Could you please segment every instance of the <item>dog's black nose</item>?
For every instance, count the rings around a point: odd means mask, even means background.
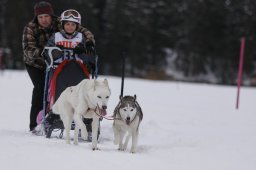
[[[127,117],[126,120],[126,124],[129,125],[130,125],[131,121],[130,123],[130,117]]]
[[[107,106],[102,106],[102,109],[105,109],[103,110],[107,109]]]

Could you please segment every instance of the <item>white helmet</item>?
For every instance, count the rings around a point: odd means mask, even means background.
[[[73,9],[69,9],[65,11],[61,14],[61,21],[63,24],[63,21],[69,21],[74,22],[80,24],[81,24],[81,16],[79,12]]]

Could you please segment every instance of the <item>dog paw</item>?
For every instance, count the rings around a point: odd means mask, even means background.
[[[135,150],[131,150],[131,151],[129,152],[133,154],[137,152]]]
[[[125,149],[123,148],[118,148],[119,151],[125,151]]]
[[[70,141],[66,141],[66,144],[70,144]]]
[[[97,148],[93,147],[92,149],[93,151],[97,150],[101,150],[100,149],[96,147]]]

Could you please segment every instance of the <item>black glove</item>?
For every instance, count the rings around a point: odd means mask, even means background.
[[[79,43],[73,50],[74,53],[77,54],[81,54],[87,51],[86,50],[86,49],[82,43]]]
[[[49,65],[51,64],[51,60],[49,55],[48,54],[48,50],[46,50],[44,49],[41,54],[43,57],[46,64]]]
[[[51,55],[53,60],[55,60],[63,56],[63,54],[64,56],[63,51],[60,51],[56,49],[55,49],[51,51]],[[49,55],[49,50],[44,49],[44,52],[43,50],[42,55],[46,63],[49,65],[52,63],[50,63],[51,61],[51,57]]]
[[[55,60],[63,56],[64,55],[63,51],[55,50],[52,51],[53,60]]]
[[[94,43],[91,41],[87,41],[86,44],[86,54],[91,55],[95,55]]]
[[[94,56],[86,55],[82,55],[80,56],[83,61],[83,62],[87,67],[88,65],[89,70],[91,73],[95,71],[95,66],[96,68],[95,63],[96,65],[96,60]]]

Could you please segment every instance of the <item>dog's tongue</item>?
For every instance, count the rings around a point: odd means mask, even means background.
[[[107,114],[106,109],[101,109],[101,116],[106,116]]]
[[[129,125],[130,125],[130,120],[127,120],[126,118],[126,124]]]

